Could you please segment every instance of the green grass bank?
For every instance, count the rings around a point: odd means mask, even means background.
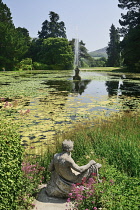
[[[83,210],[87,209],[89,210],[93,209],[114,210],[128,210],[133,209],[138,210],[140,201],[140,182],[139,178],[140,174],[140,144],[139,146],[140,134],[139,132],[140,128],[140,113],[125,113],[122,115],[118,115],[110,117],[105,121],[96,121],[94,127],[90,127],[90,124],[87,124],[87,126],[79,125],[69,132],[66,133],[58,137],[58,141],[66,139],[70,139],[74,141],[74,151],[72,155],[77,164],[82,165],[87,164],[89,160],[93,159],[97,162],[102,163],[102,167],[100,171],[100,177],[104,182],[94,186],[94,193],[80,201],[76,202],[76,205],[78,205],[78,210]],[[84,196],[90,192],[86,190],[82,192]],[[56,151],[60,151],[60,144],[59,146]]]

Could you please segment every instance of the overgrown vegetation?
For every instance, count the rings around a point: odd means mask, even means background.
[[[1,162],[0,169],[0,184],[1,188],[0,197],[0,210],[19,210],[32,209],[34,206],[33,202],[34,198],[33,196],[38,190],[38,185],[42,183],[43,179],[44,179],[42,175],[44,168],[40,166],[38,162],[37,157],[32,157],[32,162],[29,157],[24,154],[24,149],[21,145],[20,135],[17,132],[18,125],[16,125],[12,120],[6,119],[1,119],[0,124],[0,147],[1,151],[0,162]]]
[[[21,167],[23,150],[20,141],[19,136],[16,131],[16,127],[12,121],[7,121],[3,119],[1,119],[0,124],[0,140],[1,152],[0,163],[1,161],[0,174],[1,178],[0,179],[1,184],[0,203],[0,209],[6,210],[9,209],[17,209],[18,199],[19,194],[22,189],[21,182],[21,178],[22,176]]]
[[[140,193],[139,177],[140,173],[139,162],[140,162],[139,157],[140,150],[139,143],[140,133],[139,135],[140,123],[140,114],[131,113],[126,113],[122,116],[109,117],[106,121],[95,121],[94,126],[90,127],[90,124],[84,125],[78,125],[68,132],[57,136],[55,147],[49,147],[47,153],[41,157],[33,156],[27,156],[25,155],[23,160],[23,150],[20,144],[20,138],[16,131],[16,125],[11,121],[7,122],[3,119],[0,124],[1,133],[2,157],[1,177],[2,182],[1,199],[2,199],[1,208],[6,210],[23,209],[31,209],[34,207],[33,200],[33,196],[38,190],[38,185],[44,182],[46,183],[50,176],[47,170],[46,170],[49,164],[54,153],[61,151],[61,142],[66,138],[74,141],[74,149],[72,156],[79,166],[85,164],[92,159],[102,164],[102,168],[100,170],[100,178],[104,181],[100,184],[96,182],[96,177],[93,177],[88,184],[83,182],[83,183],[77,186],[84,190],[78,191],[76,185],[74,186],[76,191],[73,190],[68,201],[74,201],[74,205],[77,205],[79,210],[92,209],[98,209],[100,208],[114,210],[127,209],[125,210],[133,209],[138,210],[139,206]],[[79,194],[84,197],[79,200]],[[33,146],[29,149],[32,150]]]
[[[104,183],[97,184],[96,181],[89,183],[90,186],[88,186],[94,190],[91,193],[89,188],[84,187],[89,185],[87,184],[81,184],[79,190],[79,185],[74,186],[74,190],[67,201],[74,201],[74,205],[78,207],[79,210],[92,209],[97,209],[101,208],[114,210],[127,209],[127,210],[132,209],[139,210],[140,192],[139,178],[140,174],[140,168],[139,164],[140,160],[139,155],[140,151],[139,142],[140,136],[139,132],[140,126],[140,114],[136,114],[125,114],[121,117],[117,116],[114,118],[109,118],[108,121],[95,124],[91,129],[89,125],[88,128],[78,126],[72,131],[63,135],[62,139],[68,138],[74,140],[74,148],[73,157],[78,164],[81,165],[85,164],[91,159],[95,160],[103,165],[100,171],[100,176]]]

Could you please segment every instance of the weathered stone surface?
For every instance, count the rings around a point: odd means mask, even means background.
[[[47,196],[46,191],[46,185],[42,185],[40,188],[40,192],[39,192],[37,197],[34,201],[35,206],[33,210],[65,210],[66,208],[66,199],[51,197]]]
[[[47,185],[46,190],[46,192],[48,196],[65,198],[68,197],[69,192],[70,194],[71,187],[73,183],[81,183],[81,182],[84,176],[88,180],[94,172],[98,177],[99,176],[98,171],[98,170],[101,166],[101,164],[97,163],[93,160],[92,160],[87,164],[83,166],[78,166],[74,161],[71,156],[71,152],[73,149],[73,142],[70,140],[64,140],[62,144],[63,151],[60,153],[55,154],[49,166],[48,170],[51,171],[51,178]]]

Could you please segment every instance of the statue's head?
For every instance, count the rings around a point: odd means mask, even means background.
[[[65,139],[62,143],[62,147],[63,151],[69,152],[73,150],[73,145],[74,143],[70,140]]]

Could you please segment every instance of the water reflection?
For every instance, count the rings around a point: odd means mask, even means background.
[[[46,84],[48,86],[49,84],[49,88],[56,88],[54,89],[56,90],[52,91],[54,95],[56,91],[58,91],[57,94],[62,94],[66,96],[67,95],[68,97],[69,93],[77,93],[81,95],[82,95],[90,82],[92,81],[90,80],[49,80],[44,82],[41,84]]]
[[[120,99],[124,102],[123,103],[122,105],[125,111],[127,108],[131,110],[138,108],[138,104],[140,95],[140,83],[134,82],[132,81],[139,81],[139,79],[137,78],[132,77],[124,75],[121,75],[118,81],[106,81],[105,85],[107,86],[108,96],[111,97],[115,95],[118,96],[116,97]]]
[[[113,96],[114,94],[117,95],[123,95],[127,96],[136,97],[140,96],[140,83],[133,82],[133,80],[135,81],[139,81],[140,79],[136,78],[130,78],[130,76],[121,75],[119,79],[116,81],[106,81],[105,85],[107,86],[107,89],[109,97]]]
[[[81,81],[74,80],[73,83],[73,87],[72,92],[77,93],[81,95],[83,94],[81,93],[85,93],[84,92],[87,88],[88,84],[92,81],[90,80],[81,80],[83,81],[79,80]]]

